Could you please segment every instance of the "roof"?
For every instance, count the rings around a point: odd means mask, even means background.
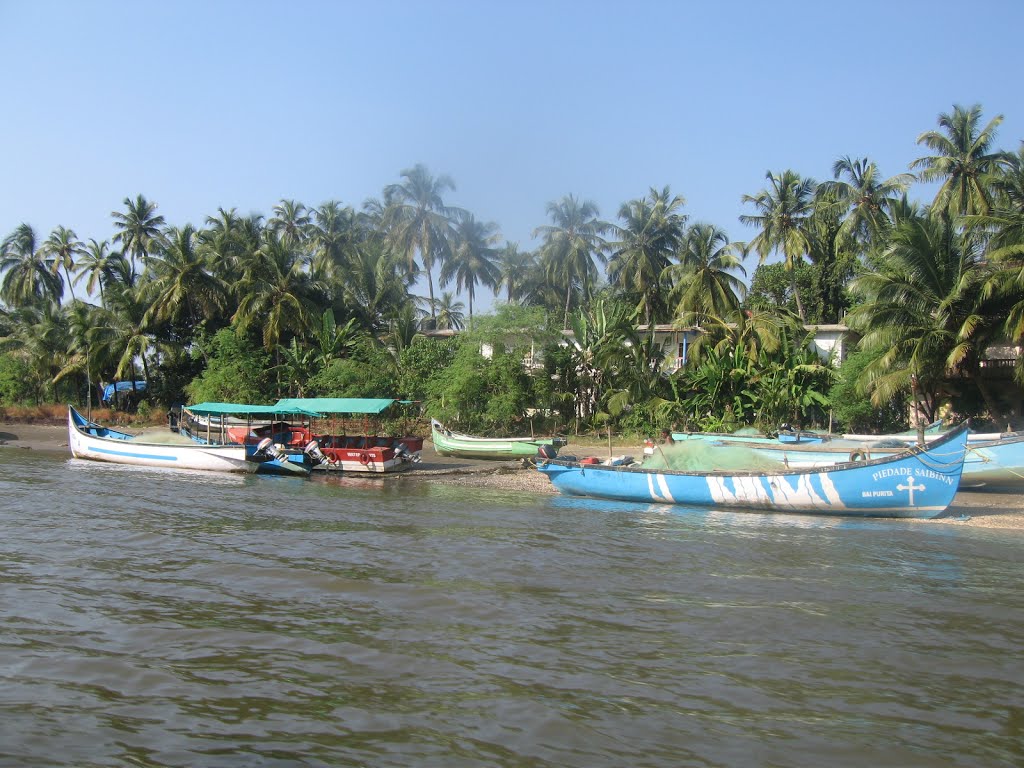
[[[392,399],[357,398],[287,398],[278,400],[276,407],[299,407],[315,411],[321,414],[339,414],[343,413],[354,414],[379,414],[397,401]]]
[[[262,405],[211,402],[207,402],[185,407],[187,410],[195,414],[204,415],[298,415],[310,417],[319,417],[321,413],[298,406]]]

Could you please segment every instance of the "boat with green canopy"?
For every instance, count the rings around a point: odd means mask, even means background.
[[[316,412],[317,418],[302,424],[292,424],[292,433],[287,445],[302,447],[310,458],[315,469],[377,474],[388,474],[406,470],[419,461],[424,438],[410,435],[405,428],[400,435],[382,434],[383,421],[402,419],[407,415],[401,409],[410,407],[414,402],[387,398],[322,398],[287,398],[278,400],[274,408],[298,408]]]
[[[290,473],[294,467],[300,467],[308,475],[313,463],[301,447],[290,446],[290,424],[295,421],[315,419],[321,415],[317,412],[297,406],[262,405],[216,402],[205,402],[181,408],[176,416],[172,410],[170,428],[200,444],[207,445],[243,445],[253,449],[261,455],[273,456],[277,461],[257,468],[257,473]],[[279,472],[276,464],[282,464],[286,471]]]

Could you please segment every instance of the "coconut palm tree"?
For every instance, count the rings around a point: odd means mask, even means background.
[[[244,220],[237,215],[235,208],[228,210],[220,207],[216,216],[208,216],[205,221],[206,227],[197,234],[201,248],[209,261],[211,271],[230,285],[241,279],[241,265],[245,253],[255,251],[258,247],[261,225],[255,232],[246,230]],[[259,223],[258,216],[255,223]]]
[[[340,284],[344,315],[357,318],[359,327],[374,335],[385,333],[390,322],[410,300],[408,289],[415,278],[406,272],[405,257],[390,250],[380,237],[371,237],[353,249],[344,282]]]
[[[464,312],[465,306],[461,301],[457,301],[451,292],[445,291],[438,301],[438,305],[434,314],[436,318],[436,328],[443,329],[460,330],[465,327],[464,318]]]
[[[866,251],[873,242],[877,244],[892,225],[889,213],[905,193],[914,179],[913,174],[899,174],[887,179],[883,179],[876,164],[867,158],[853,158],[845,156],[835,161],[832,168],[834,180],[822,182],[817,189],[818,200],[827,205],[833,205],[840,209],[842,222],[838,235],[841,243],[855,243]]]
[[[66,308],[54,302],[23,305],[13,313],[13,332],[0,339],[0,351],[10,353],[20,358],[26,363],[29,373],[29,386],[36,394],[37,402],[41,402],[44,396],[58,401],[57,385],[60,371],[68,364],[70,343]],[[46,388],[51,388],[49,394],[45,394]]]
[[[994,192],[993,205],[987,214],[963,217],[965,224],[973,230],[979,231],[988,237],[986,257],[991,261],[993,272],[983,291],[989,312],[1006,319],[1001,327],[1006,337],[1018,344],[1024,337],[1024,144],[1016,154],[1008,155],[1005,169],[993,179],[992,188]],[[1016,372],[1019,380],[1024,381],[1024,359],[1018,358]]]
[[[301,246],[305,241],[308,228],[311,222],[311,218],[305,205],[293,200],[283,199],[273,208],[274,214],[267,222],[268,229],[278,235],[287,246],[292,247]]]
[[[598,219],[599,212],[596,204],[591,201],[582,201],[570,194],[555,202],[548,202],[546,211],[553,224],[535,228],[533,236],[542,236],[541,255],[546,275],[551,282],[563,287],[565,297],[564,316],[564,328],[568,329],[570,312],[574,289],[578,289],[586,302],[593,296],[593,289],[598,277],[595,260],[606,263],[605,251],[607,244],[602,235],[610,229],[608,224]]]
[[[307,229],[309,242],[312,253],[312,272],[320,278],[328,281],[341,279],[347,270],[353,250],[363,238],[363,234],[358,215],[351,207],[343,206],[338,201],[329,201],[314,210],[312,220]]]
[[[509,242],[498,252],[498,267],[500,274],[500,279],[496,290],[505,289],[506,299],[509,303],[524,298],[524,289],[528,283],[528,274],[537,263],[534,254],[529,251],[520,251],[518,244]]]
[[[34,229],[26,223],[22,223],[0,243],[0,273],[4,274],[0,290],[0,297],[12,308],[49,303],[58,304],[63,296],[63,280],[53,268],[53,260],[45,249],[38,243]]]
[[[666,285],[667,271],[683,240],[687,217],[679,212],[685,202],[682,196],[673,196],[667,186],[660,190],[651,188],[646,198],[631,200],[620,207],[618,216],[625,223],[614,230],[620,239],[609,244],[611,255],[608,264],[608,280],[625,296],[636,301],[636,310],[648,325],[667,318]]]
[[[84,253],[84,246],[77,238],[73,230],[60,226],[53,230],[43,245],[43,248],[52,260],[52,269],[55,273],[62,268],[73,300],[75,299],[71,271],[75,266],[76,258]]]
[[[740,255],[735,245],[730,242],[726,233],[713,225],[705,223],[696,223],[688,230],[679,253],[680,263],[666,268],[666,273],[671,276],[672,289],[671,298],[676,304],[675,316],[682,318],[691,318],[698,324],[704,316],[726,316],[739,308],[746,287],[742,279],[730,272],[735,269],[745,275]]]
[[[191,225],[171,228],[166,234],[165,247],[150,256],[151,279],[147,285],[147,295],[151,303],[144,316],[144,323],[151,325],[167,322],[181,324],[187,329],[195,328],[201,322],[214,316],[226,307],[228,287],[221,279],[211,274],[200,248],[197,233]]]
[[[320,315],[318,302],[322,297],[323,286],[312,280],[305,270],[305,261],[297,251],[292,248],[284,238],[268,233],[261,246],[246,265],[244,275],[237,287],[237,294],[241,298],[232,320],[243,333],[256,323],[261,327],[264,348],[273,352],[286,334],[303,336],[310,330],[314,318]]]
[[[80,256],[76,265],[76,275],[73,282],[77,284],[85,277],[87,293],[94,296],[98,291],[101,305],[105,305],[104,296],[104,288],[110,277],[110,255],[108,251],[109,244],[106,240],[99,242],[91,238]]]
[[[127,197],[122,201],[126,208],[124,213],[116,211],[111,213],[117,233],[113,236],[113,242],[122,244],[123,253],[131,255],[132,283],[137,272],[137,262],[141,257],[144,267],[148,265],[148,257],[160,235],[161,229],[165,223],[164,217],[155,213],[157,205],[146,200],[140,193],[134,201]]]
[[[458,212],[444,203],[443,192],[456,189],[454,182],[447,174],[434,178],[423,164],[417,164],[413,168],[403,170],[400,174],[406,181],[385,187],[385,201],[383,223],[389,246],[406,256],[409,274],[415,273],[417,255],[427,275],[430,305],[434,304],[433,267],[438,260],[443,263],[449,254],[452,237],[451,218]]]
[[[940,113],[938,120],[940,130],[923,132],[916,141],[932,150],[935,154],[917,159],[910,164],[911,169],[920,168],[919,178],[925,182],[942,182],[932,206],[936,211],[948,215],[985,214],[991,209],[992,199],[991,183],[994,172],[1008,159],[1005,153],[992,150],[998,126],[1003,122],[1003,115],[997,115],[981,129],[982,108],[977,104],[967,109],[955,104],[952,114]]]
[[[149,358],[163,349],[144,322],[144,318],[148,305],[141,289],[124,284],[108,285],[108,305],[95,311],[94,324],[88,339],[94,365],[107,376],[114,380],[138,381],[138,365],[142,366],[145,380],[149,381]]]
[[[496,262],[498,251],[493,245],[500,239],[496,223],[479,221],[471,214],[467,213],[458,217],[455,229],[455,239],[451,254],[442,267],[439,280],[440,286],[444,287],[454,281],[458,291],[465,291],[468,297],[469,321],[472,325],[473,305],[477,283],[495,291],[501,279],[501,274]]]
[[[770,186],[753,196],[743,194],[742,201],[754,205],[758,213],[754,215],[742,215],[738,218],[742,223],[760,228],[760,232],[750,243],[750,247],[758,252],[762,264],[770,253],[777,251],[782,252],[787,270],[791,277],[791,286],[800,318],[805,319],[804,309],[796,284],[794,272],[797,264],[809,250],[804,225],[811,214],[815,182],[811,179],[803,179],[795,172],[787,170],[781,174],[765,173]]]
[[[883,404],[899,393],[912,394],[919,410],[927,421],[934,420],[941,402],[951,394],[950,383],[955,374],[977,372],[979,365],[979,338],[986,332],[986,319],[978,312],[982,286],[992,270],[981,258],[980,240],[970,233],[955,229],[946,215],[919,216],[904,222],[891,233],[882,268],[859,275],[851,284],[851,290],[864,300],[847,314],[848,326],[862,335],[860,348],[877,356],[864,370],[861,386],[871,394],[873,403]],[[990,403],[992,399],[982,388],[981,393]],[[982,386],[981,376],[971,378]]]

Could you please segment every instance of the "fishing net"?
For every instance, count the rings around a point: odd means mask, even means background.
[[[742,446],[729,446],[717,445],[708,441],[685,441],[669,445],[659,444],[654,447],[653,453],[645,457],[642,467],[653,469],[664,469],[707,472],[717,470],[738,471],[742,470],[769,471],[785,468],[784,462],[759,455],[755,450]]]

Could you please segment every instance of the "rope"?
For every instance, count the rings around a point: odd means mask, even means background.
[[[990,463],[1002,470],[1020,479],[1024,479],[1024,475],[1011,467],[1007,466],[995,461],[990,457],[982,454],[977,448],[968,445],[967,450],[979,458],[984,463]]]

